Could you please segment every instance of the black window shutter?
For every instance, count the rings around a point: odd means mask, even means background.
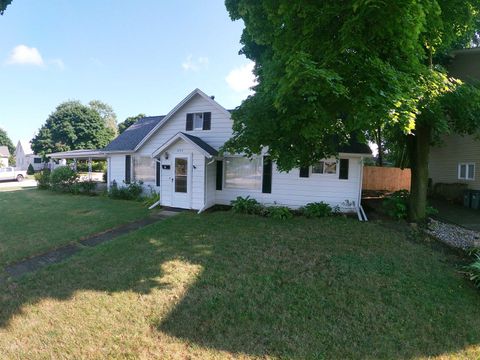
[[[186,116],[186,131],[192,131],[193,129],[193,113],[188,113]]]
[[[216,190],[222,190],[223,184],[223,160],[217,160],[216,163]]]
[[[264,156],[263,159],[263,170],[262,189],[262,193],[271,193],[272,189],[272,162],[270,157],[268,156]]]
[[[204,112],[203,115],[203,130],[210,130],[211,128],[211,112]]]
[[[159,187],[160,185],[160,167],[161,165],[159,161],[155,160],[156,166],[156,186]]]
[[[339,179],[348,179],[349,167],[349,159],[340,159],[340,164]]]
[[[125,158],[125,182],[126,184],[130,184],[131,180],[131,155],[126,155]]]
[[[309,177],[309,167],[300,167],[300,177],[304,177],[305,178]]]

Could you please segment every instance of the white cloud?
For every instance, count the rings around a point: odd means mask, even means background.
[[[198,71],[204,68],[208,67],[209,61],[208,57],[201,56],[195,59],[194,59],[192,55],[189,55],[186,59],[186,60],[182,62],[181,67],[186,71]]]
[[[8,64],[34,65],[37,66],[44,66],[44,62],[42,57],[40,53],[37,49],[33,47],[29,47],[25,45],[17,45],[11,52],[6,62]]]
[[[257,83],[256,79],[253,73],[254,62],[249,62],[239,67],[232,69],[226,77],[225,79],[230,88],[236,92],[243,93],[247,92],[251,92],[251,87],[255,86]]]

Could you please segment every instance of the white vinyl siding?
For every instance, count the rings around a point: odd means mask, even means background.
[[[431,147],[429,161],[429,176],[432,180],[433,184],[438,183],[466,183],[470,189],[480,190],[480,178],[475,175],[473,180],[459,179],[459,164],[476,164],[480,158],[480,140],[476,140],[474,136],[449,135],[444,137],[441,144]]]
[[[122,186],[124,185],[125,177],[125,155],[111,155],[110,158],[110,167],[111,171],[110,178],[110,182],[116,181],[117,185]]]
[[[338,206],[344,211],[353,210],[350,206],[354,204],[358,207],[358,202],[360,183],[361,165],[361,158],[354,156],[341,156],[349,159],[349,178],[345,180],[339,180],[338,175],[321,176],[315,174],[305,178],[299,177],[299,169],[294,169],[289,172],[280,172],[273,163],[272,176],[272,193],[262,193],[261,189],[257,190],[252,190],[230,189],[226,188],[216,191],[216,203],[227,205],[238,196],[244,197],[249,196],[264,204],[271,205],[281,205],[293,208],[297,208],[311,202],[317,202],[324,201],[332,206]]]

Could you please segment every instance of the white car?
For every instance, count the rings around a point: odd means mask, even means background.
[[[0,168],[0,181],[4,181],[8,180],[11,181],[15,180],[19,182],[23,181],[26,176],[26,171],[15,170],[15,168],[13,167],[7,167],[3,168]]]

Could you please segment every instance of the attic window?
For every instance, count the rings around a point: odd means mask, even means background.
[[[194,130],[202,130],[203,128],[203,113],[195,113],[193,114],[194,122]]]

